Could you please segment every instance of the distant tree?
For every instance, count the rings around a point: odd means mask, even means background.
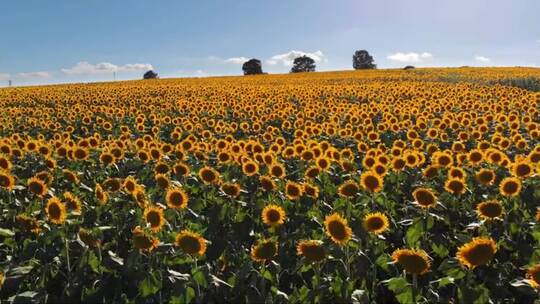
[[[156,79],[158,78],[158,74],[151,70],[150,70],[146,72],[145,72],[143,76],[143,79]]]
[[[242,65],[242,69],[244,73],[244,75],[252,75],[263,74],[261,62],[260,60],[254,58],[247,61]]]
[[[411,65],[408,65],[403,68],[405,70],[415,69],[415,67]]]
[[[353,67],[355,70],[364,69],[375,69],[376,65],[372,56],[365,50],[358,50],[354,53],[353,58]]]
[[[303,56],[295,58],[293,64],[293,66],[291,70],[291,73],[305,72],[314,72],[316,67],[315,62],[313,59],[305,55],[303,55]]]

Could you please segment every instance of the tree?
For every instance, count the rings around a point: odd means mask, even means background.
[[[158,78],[158,74],[151,70],[150,70],[145,73],[144,72],[143,79],[156,79]]]
[[[353,58],[353,67],[355,70],[364,69],[375,69],[376,65],[372,56],[365,50],[358,50],[354,53]]]
[[[408,65],[403,68],[405,70],[415,69],[415,67],[411,65]]]
[[[314,72],[316,67],[315,62],[313,59],[305,55],[303,55],[303,56],[295,58],[293,64],[293,66],[291,70],[291,73],[305,72]]]
[[[244,73],[244,75],[252,75],[263,74],[261,62],[260,60],[254,58],[247,61],[242,65],[242,69]]]

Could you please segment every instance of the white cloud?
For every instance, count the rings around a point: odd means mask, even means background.
[[[72,75],[93,74],[98,74],[118,72],[132,72],[149,70],[153,69],[152,64],[143,64],[141,63],[127,64],[120,66],[107,62],[103,62],[95,64],[91,64],[85,61],[81,61],[71,68],[65,68],[60,70],[66,74]]]
[[[475,58],[475,61],[479,62],[484,63],[490,62],[490,59],[484,56],[477,55],[473,58]]]
[[[433,55],[430,53],[426,52],[420,53],[410,52],[408,53],[398,52],[391,55],[387,56],[387,59],[398,62],[403,63],[420,63],[429,60],[433,59]]]
[[[0,80],[8,80],[10,78],[10,74],[4,73],[0,73]]]
[[[250,59],[246,58],[247,57],[233,57],[225,60],[226,63],[238,64],[242,64]]]
[[[23,72],[16,74],[17,77],[22,78],[47,78],[51,76],[49,72],[43,71],[38,71],[36,72]]]
[[[200,69],[196,70],[179,70],[171,77],[205,77],[210,76],[210,74]]]
[[[267,61],[268,64],[273,65],[281,64],[284,66],[292,66],[294,59],[298,57],[306,55],[314,60],[315,62],[326,61],[326,59],[322,51],[319,50],[315,52],[311,53],[300,51],[292,50],[288,52],[283,54],[278,54],[273,56],[269,59]]]

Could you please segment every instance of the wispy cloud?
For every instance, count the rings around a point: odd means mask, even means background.
[[[10,74],[4,73],[0,73],[0,80],[6,80],[10,78]]]
[[[246,58],[247,57],[233,57],[225,60],[226,63],[238,64],[242,64],[250,59]]]
[[[142,63],[137,63],[127,64],[119,66],[108,62],[103,62],[95,64],[92,64],[86,61],[82,61],[77,63],[74,67],[61,69],[62,72],[69,75],[81,75],[100,74],[118,72],[133,72],[149,70],[153,69],[152,64]]]
[[[45,71],[37,71],[35,72],[22,72],[15,75],[19,78],[47,78],[51,77],[50,73]]]
[[[419,63],[427,61],[433,59],[433,55],[431,53],[427,52],[420,53],[412,52],[405,53],[401,52],[398,52],[387,56],[387,60],[388,59],[395,62],[404,63]]]
[[[477,55],[474,57],[475,61],[483,63],[487,63],[491,61],[490,59],[484,56],[478,55]]]
[[[281,64],[284,66],[292,66],[294,59],[298,57],[306,55],[311,58],[316,62],[326,61],[326,58],[321,50],[316,51],[312,53],[300,51],[292,50],[286,53],[278,54],[273,56],[265,62],[271,65],[276,65]]]

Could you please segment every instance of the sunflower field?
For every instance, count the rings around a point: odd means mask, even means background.
[[[434,69],[356,71],[253,76],[149,80],[0,89],[0,302],[24,303],[503,303],[538,303],[540,291],[540,93],[533,84],[540,84],[540,69],[528,68],[444,68]]]

